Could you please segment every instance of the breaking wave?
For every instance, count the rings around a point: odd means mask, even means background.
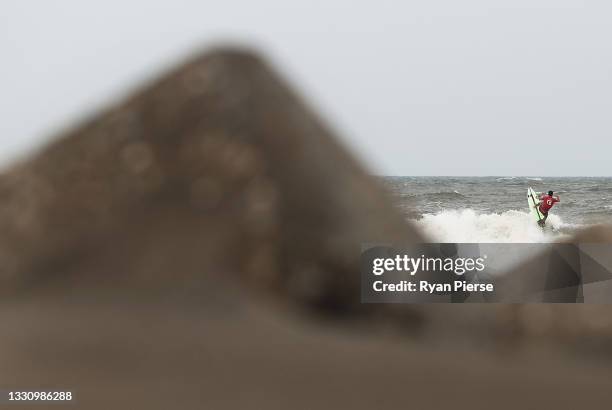
[[[539,184],[543,184],[544,182],[543,178],[539,177],[522,177],[511,176],[507,177],[500,177],[496,178],[496,182],[502,182],[508,185],[522,185],[526,183],[530,183],[538,185]]]
[[[569,234],[576,229],[577,225],[564,223],[558,215],[551,214],[548,219],[546,229],[539,228],[529,213],[515,210],[511,210],[500,213],[480,213],[471,209],[462,210],[448,210],[433,214],[424,214],[420,219],[413,221],[420,230],[433,241],[438,242],[479,243],[531,243],[552,242],[569,238]]]

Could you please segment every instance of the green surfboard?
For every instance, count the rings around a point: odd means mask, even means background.
[[[529,209],[531,214],[539,226],[543,226],[544,222],[544,217],[539,210],[539,202],[538,196],[534,190],[529,186],[527,193],[527,197]]]

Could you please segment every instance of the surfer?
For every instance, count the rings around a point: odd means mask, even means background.
[[[549,211],[554,205],[555,203],[560,202],[559,195],[553,196],[554,192],[551,190],[545,195],[543,194],[539,197],[540,201],[539,206],[539,210],[545,218],[540,221],[540,225],[544,225],[547,219]]]

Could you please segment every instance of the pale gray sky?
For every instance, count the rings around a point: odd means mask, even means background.
[[[371,1],[346,0],[168,1],[3,0],[0,9],[0,165],[45,142],[52,134],[82,118],[193,51],[224,39],[260,47],[341,134],[346,144],[368,162],[374,173],[401,175],[612,175],[609,156],[612,149],[612,46],[612,3],[608,1],[521,0]]]

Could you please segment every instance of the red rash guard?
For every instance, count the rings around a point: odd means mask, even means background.
[[[557,199],[553,197],[548,195],[543,195],[545,196],[541,197],[541,202],[539,208],[542,213],[547,214],[550,209],[552,208],[555,203],[559,202],[559,199]]]

